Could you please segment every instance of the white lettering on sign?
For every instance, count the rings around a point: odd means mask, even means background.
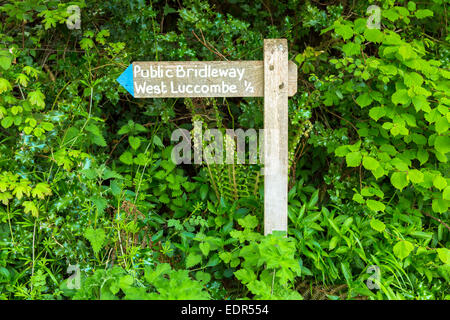
[[[132,66],[133,90],[133,95],[137,98],[148,98],[153,97],[157,98],[170,97],[263,97],[264,70],[262,61],[229,61],[189,62],[134,62]],[[292,95],[296,93],[296,83],[297,77],[295,64],[290,65],[289,78],[293,80],[289,82],[289,94]]]

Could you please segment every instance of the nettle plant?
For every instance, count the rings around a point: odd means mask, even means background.
[[[322,78],[312,74],[308,77],[319,93],[326,108],[333,107],[343,115],[341,124],[348,126],[351,142],[334,148],[334,154],[345,159],[346,166],[359,176],[359,188],[354,188],[353,200],[369,209],[367,213],[371,219],[371,226],[393,242],[393,252],[397,258],[404,261],[405,267],[427,255],[427,261],[436,263],[430,271],[417,264],[415,268],[430,279],[443,274],[448,279],[450,251],[446,247],[448,228],[450,197],[448,154],[450,150],[450,138],[448,132],[450,117],[449,80],[450,74],[446,60],[430,59],[430,51],[446,50],[426,38],[414,38],[416,30],[406,31],[411,22],[432,19],[433,11],[426,9],[417,9],[413,2],[409,2],[407,7],[386,5],[382,10],[382,29],[368,28],[366,19],[360,18],[353,21],[339,19],[321,33],[333,31],[333,49],[342,52],[341,57],[329,59],[331,72]],[[423,232],[428,224],[437,223],[437,232]],[[429,223],[419,218],[424,215],[432,219]],[[386,227],[388,221],[391,227]]]

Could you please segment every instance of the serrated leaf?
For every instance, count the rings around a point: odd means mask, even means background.
[[[436,150],[445,155],[446,153],[450,152],[450,137],[448,136],[437,136],[434,142],[434,146]]]
[[[373,229],[379,232],[383,232],[384,231],[386,227],[385,224],[381,221],[373,218],[372,220],[371,218],[370,224]]]
[[[369,156],[365,156],[363,159],[362,163],[365,169],[370,170],[372,171],[377,169],[379,166],[379,162],[374,158]]]
[[[378,121],[381,117],[385,116],[386,112],[385,108],[383,107],[372,107],[369,112],[369,116],[376,121]]]
[[[385,210],[385,206],[382,202],[370,199],[369,198],[366,202],[367,206],[372,210],[377,212],[379,211],[383,211]]]
[[[31,213],[34,217],[38,217],[39,212],[37,207],[36,206],[34,202],[30,201],[24,201],[22,205],[23,205],[25,214],[26,213]]]
[[[186,268],[190,268],[198,264],[202,261],[202,256],[198,254],[192,253],[191,253],[187,256],[186,261]]]
[[[199,244],[199,247],[204,256],[207,256],[209,254],[210,248],[210,244],[207,242],[203,242]]]
[[[362,157],[360,152],[358,151],[356,152],[351,152],[346,155],[346,162],[349,167],[356,167],[360,165]]]
[[[133,163],[133,157],[130,151],[125,151],[119,158],[120,161],[128,165],[134,164]]]
[[[39,90],[35,90],[37,91],[30,92],[28,95],[28,99],[32,105],[35,105],[41,108],[44,108],[45,106],[45,100],[44,102],[45,97],[43,93]]]
[[[335,28],[336,35],[337,34],[342,36],[344,40],[346,40],[350,39],[353,35],[353,29],[348,25],[340,25],[336,27]]]
[[[440,175],[436,175],[434,179],[433,180],[433,184],[437,189],[442,190],[447,186],[447,182],[445,178]]]
[[[34,188],[31,193],[33,197],[37,198],[44,199],[46,195],[51,195],[52,193],[49,185],[45,183],[38,183]]]
[[[130,146],[135,150],[137,150],[141,144],[141,139],[139,137],[129,136],[128,139]]]
[[[394,254],[399,258],[402,260],[408,256],[414,248],[414,247],[410,242],[405,240],[400,240],[393,248]]]
[[[436,249],[436,250],[438,254],[439,259],[445,264],[450,264],[450,250],[446,248],[438,248],[440,249]]]
[[[404,172],[394,172],[391,176],[390,180],[393,186],[398,189],[401,190],[407,186],[408,184],[407,178],[407,174]]]
[[[90,226],[84,233],[85,238],[88,239],[91,244],[92,248],[95,253],[97,255],[103,246],[106,235],[104,230],[100,228],[96,229],[91,228]]]
[[[414,183],[420,183],[424,181],[424,176],[422,172],[416,169],[413,169],[408,172],[409,179]]]
[[[415,12],[415,15],[418,19],[422,19],[433,16],[433,11],[432,11],[428,9],[420,9]]]
[[[357,103],[363,108],[369,105],[370,105],[373,100],[371,96],[367,92],[359,96],[358,97],[356,100]]]
[[[410,98],[406,89],[399,89],[401,90],[397,90],[392,96],[392,101],[395,105],[402,104],[402,105],[407,104],[410,102]]]

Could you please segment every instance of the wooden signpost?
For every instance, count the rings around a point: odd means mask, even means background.
[[[297,66],[292,62],[288,61],[288,51],[286,39],[264,39],[264,61],[213,61],[133,62],[121,75],[117,80],[133,97],[138,98],[202,97],[264,97],[264,192],[264,231],[266,235],[275,230],[287,231],[288,158],[288,96],[294,95],[297,90]]]

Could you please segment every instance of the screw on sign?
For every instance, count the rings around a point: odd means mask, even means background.
[[[287,39],[264,39],[264,61],[192,61],[134,62],[121,74],[117,80],[133,97],[138,98],[204,97],[264,97],[264,207],[264,233],[269,235],[273,231],[287,231],[288,158],[288,96],[294,95],[297,90],[297,66],[292,62],[288,61]]]

